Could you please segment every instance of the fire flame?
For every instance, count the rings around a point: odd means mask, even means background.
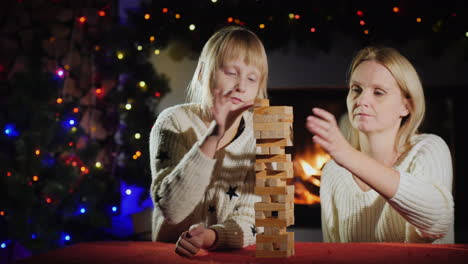
[[[332,158],[318,145],[313,146],[312,150],[304,155],[297,155],[294,162],[296,166],[296,179],[294,183],[295,187],[295,197],[294,202],[297,204],[316,204],[320,202],[320,199],[318,193],[318,187],[320,187],[320,182],[321,170],[325,163]],[[311,186],[313,188],[308,188],[307,185]],[[316,193],[312,191],[315,189]]]

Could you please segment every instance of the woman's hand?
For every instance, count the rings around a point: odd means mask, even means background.
[[[207,249],[213,246],[216,240],[216,233],[214,230],[204,227],[202,223],[193,225],[186,231],[181,234],[176,244],[175,252],[180,255],[186,257],[191,257],[197,254],[200,249]]]
[[[314,142],[320,144],[323,149],[328,152],[335,161],[336,162],[341,165],[349,152],[353,149],[346,139],[345,139],[340,130],[335,119],[334,115],[327,111],[319,108],[313,108],[312,111],[314,115],[308,116],[306,123],[306,127],[310,132],[314,134],[313,139]]]
[[[224,134],[232,125],[239,117],[243,112],[253,106],[254,102],[254,99],[244,102],[243,105],[236,109],[234,104],[232,102],[230,96],[232,93],[233,89],[224,92],[220,89],[213,91],[214,98],[213,105],[211,109],[213,117],[217,124],[217,127],[215,131],[216,136],[220,139],[224,136]]]

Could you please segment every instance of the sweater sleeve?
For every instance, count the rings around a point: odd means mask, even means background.
[[[242,186],[240,198],[236,205],[235,209],[234,209],[223,223],[214,225],[209,227],[216,231],[217,235],[217,240],[214,246],[211,250],[226,248],[240,248],[255,244],[256,240],[255,238],[256,232],[254,203],[262,201],[259,196],[254,194],[255,178],[255,173],[253,167],[249,172],[243,185]]]
[[[452,163],[449,149],[445,142],[439,137],[432,135],[425,139],[415,156],[407,171],[399,170],[400,174],[400,180],[397,192],[388,202],[414,227],[416,232],[422,239],[429,240],[433,240],[445,236],[453,223],[454,211],[454,206],[453,197],[451,192],[452,184]]]
[[[334,176],[330,172],[333,161],[329,161],[325,166],[323,170],[321,178],[320,191],[321,217],[322,233],[324,242],[335,243],[339,242],[339,233],[338,228],[336,206],[333,200],[332,182],[330,178]]]
[[[191,145],[189,138],[190,130],[186,131],[181,131],[174,117],[177,112],[171,111],[167,111],[160,114],[151,131],[149,144],[150,150],[150,163],[152,176],[151,195],[154,205],[159,208],[162,214],[167,221],[174,224],[180,223],[189,215],[190,215],[198,203],[203,199],[206,188],[209,184],[216,160],[206,157],[199,148],[205,137]],[[213,122],[208,130],[207,135],[213,131],[214,125]]]

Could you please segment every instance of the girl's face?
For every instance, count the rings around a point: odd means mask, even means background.
[[[407,100],[403,97],[400,89],[395,79],[386,67],[374,61],[364,61],[356,68],[351,77],[348,96],[347,97],[347,105],[349,116],[353,127],[364,133],[377,133],[391,130],[397,132],[400,126],[402,117],[407,116],[409,112],[407,105]]]
[[[213,88],[215,90],[221,89],[224,95],[231,90],[233,91],[228,95],[233,107],[232,110],[237,109],[244,105],[245,102],[255,99],[258,93],[260,84],[261,75],[259,69],[251,65],[246,65],[243,59],[237,59],[235,60],[228,60],[216,70]]]

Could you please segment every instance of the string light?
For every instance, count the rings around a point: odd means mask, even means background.
[[[70,119],[68,123],[71,125],[74,125],[75,124],[75,120],[71,119]]]
[[[36,182],[39,180],[39,177],[37,176],[33,176],[32,179],[35,183]]]
[[[355,13],[359,16],[362,17],[363,15],[363,11],[359,10]]]
[[[216,3],[218,1],[216,0],[210,0],[214,3]]]
[[[234,19],[231,17],[230,17],[227,19],[228,23],[232,23]]]
[[[86,210],[83,206],[80,210],[81,215],[82,214],[86,213]]]
[[[57,104],[61,104],[63,101],[63,99],[61,98],[57,98],[56,100]]]
[[[4,242],[0,244],[0,246],[2,249],[6,248],[6,242],[5,244]]]
[[[163,13],[167,13],[168,12],[168,8],[163,8],[162,11]]]
[[[260,24],[259,27],[260,29],[264,29],[265,28],[265,24]]]
[[[175,14],[175,18],[178,19],[182,18],[181,17],[181,15],[179,14]]]
[[[73,112],[76,113],[77,113],[79,112],[79,108],[75,107],[74,109],[73,107]]]
[[[101,161],[100,163],[99,161],[95,163],[95,167],[97,168],[101,168],[102,166]]]
[[[85,172],[86,171],[86,167],[84,166],[83,166],[80,168],[81,172]]]
[[[52,203],[52,199],[50,197],[46,197],[45,201],[47,201],[45,202],[49,204]]]
[[[19,135],[18,131],[16,130],[16,126],[12,124],[6,124],[4,128],[4,133],[9,137],[15,137]]]
[[[7,173],[7,177],[13,176],[12,175],[12,173],[8,171]]]
[[[80,18],[78,19],[81,24],[84,24],[87,20],[88,19],[84,16],[80,16],[82,17],[78,17]]]
[[[56,70],[56,74],[59,78],[63,78],[64,76],[64,70],[60,68]]]
[[[310,30],[310,32],[314,33],[315,31],[316,33],[316,28],[315,27],[311,27]]]
[[[40,149],[36,149],[35,151],[35,155],[38,156],[39,156],[41,152]]]
[[[126,111],[127,110],[131,110],[132,109],[132,105],[129,103],[128,102],[125,106]]]
[[[299,14],[295,14],[294,18],[297,20],[300,19],[300,15]]]
[[[419,16],[417,19],[416,17],[416,22],[420,23],[422,20]]]
[[[71,236],[69,235],[65,235],[64,238],[65,241],[70,241],[71,240]]]
[[[364,30],[364,34],[368,35],[369,34],[369,30],[365,29],[367,30]]]
[[[117,57],[120,61],[121,60],[124,58],[124,53],[119,51],[118,53],[117,51]]]
[[[365,24],[365,21],[364,20],[360,20],[359,24],[362,26],[366,25]]]
[[[194,31],[196,27],[194,26],[196,25],[193,24],[189,25],[189,29],[192,31]]]
[[[150,42],[154,42],[155,41],[155,37],[154,36],[150,36],[149,40],[150,38]]]
[[[37,234],[33,233],[31,236],[32,239],[36,239],[37,238]]]
[[[397,7],[393,7],[393,12],[398,13],[399,12],[399,8]]]
[[[155,55],[159,55],[160,54],[160,50],[159,49],[155,49],[154,52]]]
[[[289,16],[290,19],[294,19],[294,14],[292,13],[290,13]]]
[[[117,210],[117,207],[116,206],[112,206],[111,210],[114,212],[118,211]]]
[[[4,216],[5,215],[5,211],[1,210],[3,211],[0,211],[0,216]]]
[[[74,144],[73,142],[69,142],[68,144],[71,148]]]
[[[71,133],[72,131],[73,133],[77,131],[77,128],[76,127],[72,127],[71,129]]]
[[[142,155],[141,151],[136,151],[135,155],[138,157],[140,157]]]
[[[98,45],[95,46],[95,51],[98,51],[102,48]]]
[[[99,12],[98,10],[98,14],[100,17],[104,17],[106,14],[106,12],[102,10],[100,10]]]
[[[140,139],[141,138],[141,134],[139,133],[135,133],[134,138],[136,139]]]
[[[126,189],[125,193],[128,195],[131,195],[132,194],[132,190],[130,189]]]
[[[98,96],[102,94],[102,89],[101,88],[97,88],[95,91],[96,95],[98,95]]]
[[[140,51],[144,48],[140,45],[138,45],[137,48],[138,51]]]
[[[155,97],[160,97],[161,95],[161,93],[159,92],[155,92],[154,96],[155,94]]]
[[[468,32],[467,33],[466,31],[465,36],[468,37]]]
[[[144,16],[145,21],[146,20],[149,20],[151,16],[149,15],[151,14],[146,13]]]

